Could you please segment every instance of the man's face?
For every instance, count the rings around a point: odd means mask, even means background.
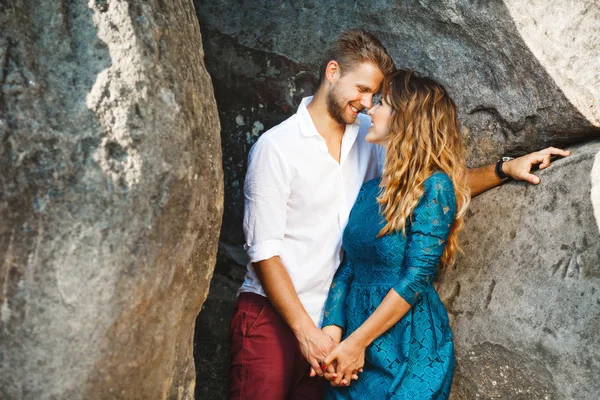
[[[384,75],[378,67],[370,63],[361,63],[353,69],[340,76],[333,82],[330,90],[327,95],[327,106],[329,114],[338,122],[345,125],[354,123],[357,116],[360,111],[365,108],[371,108],[373,95],[378,92],[384,77]]]

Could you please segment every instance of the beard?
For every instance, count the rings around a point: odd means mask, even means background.
[[[351,117],[351,118],[346,115],[347,102],[345,102],[336,87],[333,87],[327,95],[326,100],[327,108],[328,112],[332,118],[342,125],[346,125],[354,123],[356,117]]]

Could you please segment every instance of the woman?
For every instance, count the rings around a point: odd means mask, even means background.
[[[361,189],[343,236],[345,259],[335,275],[325,307],[323,330],[338,341],[343,340],[325,360],[329,378],[334,377],[326,399],[448,399],[454,371],[454,349],[447,314],[432,284],[438,264],[451,265],[458,250],[458,233],[463,225],[462,217],[469,201],[469,191],[466,182],[464,157],[454,104],[443,87],[433,80],[418,76],[409,71],[399,70],[384,80],[382,103],[370,109],[373,125],[366,137],[368,141],[386,147],[386,158],[382,178],[366,182]],[[356,375],[365,366],[357,381],[351,381]]]

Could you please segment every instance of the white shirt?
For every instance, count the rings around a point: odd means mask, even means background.
[[[363,183],[379,176],[384,159],[384,148],[365,142],[365,136],[371,124],[370,117],[360,113],[353,124],[347,125],[343,136],[339,163],[329,154],[325,140],[317,131],[306,107],[313,98],[304,98],[296,114],[263,134],[250,151],[244,189],[245,199],[243,227],[246,240],[245,248],[250,260],[244,282],[238,292],[251,292],[266,296],[251,263],[279,256],[289,274],[300,301],[317,326],[321,325],[323,309],[333,277],[342,257],[342,234],[348,220],[349,214]]]

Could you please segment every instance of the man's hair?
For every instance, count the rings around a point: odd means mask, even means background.
[[[379,40],[372,34],[361,29],[349,29],[340,34],[329,46],[326,50],[322,58],[320,68],[319,84],[323,83],[325,76],[325,71],[328,63],[333,60],[339,64],[342,75],[350,71],[361,63],[371,63],[379,68],[385,76],[391,73],[395,70],[394,62],[384,47]]]

